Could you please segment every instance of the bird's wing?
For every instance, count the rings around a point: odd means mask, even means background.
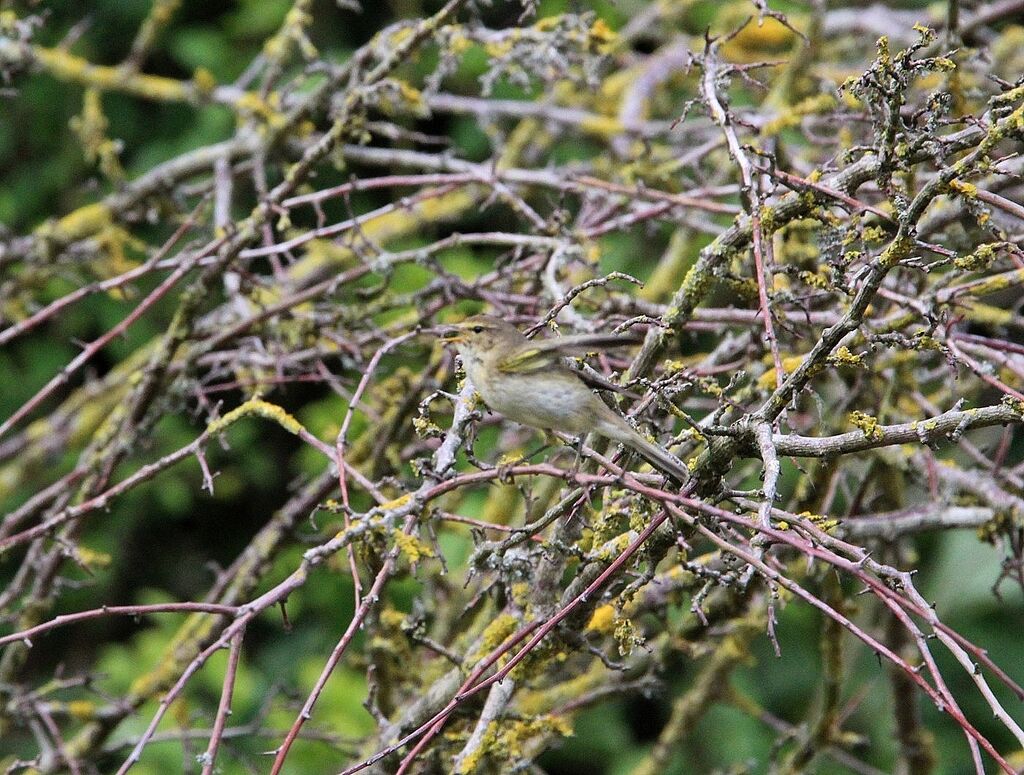
[[[582,355],[593,350],[637,344],[640,340],[612,334],[580,334],[533,341],[502,359],[497,368],[506,373],[530,373],[546,368],[566,356]]]

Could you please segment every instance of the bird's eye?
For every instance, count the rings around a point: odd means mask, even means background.
[[[478,334],[482,333],[484,331],[484,327],[483,326],[477,325],[472,328],[472,332]]]

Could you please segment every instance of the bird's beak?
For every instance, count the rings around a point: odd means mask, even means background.
[[[448,326],[441,329],[441,339],[447,344],[454,344],[466,341],[467,337],[465,332],[458,327],[454,326]]]

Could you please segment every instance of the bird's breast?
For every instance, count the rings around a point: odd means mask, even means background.
[[[573,434],[585,433],[593,427],[596,420],[594,402],[601,401],[573,375],[559,371],[524,374],[491,374],[482,369],[472,369],[467,363],[467,373],[488,407],[512,421],[543,430],[555,430]]]

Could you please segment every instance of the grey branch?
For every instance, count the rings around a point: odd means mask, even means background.
[[[777,454],[797,457],[826,457],[857,452],[905,443],[931,444],[951,437],[957,437],[966,430],[990,426],[1024,422],[1024,416],[1019,410],[1004,404],[980,408],[946,412],[932,418],[894,425],[880,425],[868,432],[860,430],[827,437],[813,437],[790,434],[776,434],[773,439]]]

